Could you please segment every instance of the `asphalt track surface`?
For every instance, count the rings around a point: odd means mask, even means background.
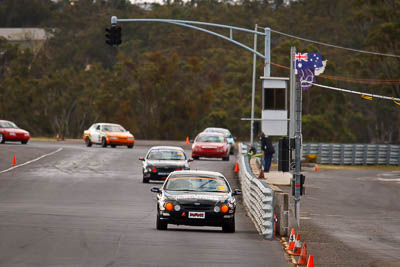
[[[156,213],[156,202],[154,193],[150,192],[151,186],[161,186],[160,183],[143,184],[139,156],[144,156],[149,147],[154,144],[147,142],[130,149],[125,147],[105,148],[98,146],[87,148],[83,142],[46,142],[32,141],[27,145],[8,143],[0,145],[0,266],[140,266],[289,266],[279,242],[264,240],[257,232],[251,220],[247,217],[240,200],[236,220],[236,233],[230,234],[222,232],[220,228],[210,227],[169,226],[168,231],[157,231],[155,227]],[[193,162],[190,168],[219,171],[229,178],[233,188],[238,188],[238,182],[233,172],[235,160],[233,156],[228,163],[218,160],[202,160]],[[14,154],[19,167],[8,170],[11,166]],[[20,165],[42,156],[42,158],[25,165]],[[163,143],[171,145],[175,143]]]
[[[315,257],[316,266],[343,266],[400,267],[400,170],[361,169],[351,170],[340,169],[336,170],[305,171],[306,179],[306,195],[301,198],[301,234],[302,240],[306,241],[308,249]]]

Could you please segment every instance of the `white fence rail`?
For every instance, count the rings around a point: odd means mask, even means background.
[[[250,217],[253,221],[259,233],[264,236],[265,239],[273,239],[273,234],[274,230],[273,223],[274,205],[273,207],[274,199],[274,193],[268,184],[264,183],[257,179],[251,171],[247,154],[247,146],[240,143],[239,146],[239,150],[237,155],[239,167],[239,177],[242,187],[242,191],[243,201]]]

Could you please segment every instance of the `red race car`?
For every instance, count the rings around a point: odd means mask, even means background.
[[[28,131],[21,129],[14,123],[10,121],[2,120],[0,120],[0,143],[5,143],[5,141],[17,141],[22,143],[23,144],[27,144],[30,138],[30,134]]]
[[[230,150],[230,146],[226,138],[223,134],[219,133],[211,132],[201,132],[196,138],[192,146],[192,159],[199,159],[199,157],[221,158],[225,161],[229,161]]]

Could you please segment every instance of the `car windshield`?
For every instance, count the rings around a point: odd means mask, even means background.
[[[112,132],[126,132],[126,131],[122,126],[118,125],[103,125],[103,131]]]
[[[223,143],[224,141],[224,137],[220,136],[206,135],[202,135],[198,137],[196,141],[199,142],[210,142]]]
[[[147,159],[152,160],[184,160],[186,159],[185,155],[182,151],[178,150],[168,150],[156,149],[150,151],[147,157]]]
[[[13,128],[18,129],[18,128],[14,123],[10,122],[0,122],[0,128]]]
[[[217,192],[226,193],[229,189],[228,185],[225,180],[220,178],[202,177],[170,177],[167,181],[164,187],[165,190],[176,191],[186,191],[209,192]]]
[[[232,136],[230,132],[228,130],[215,128],[209,128],[204,131],[206,132],[213,132],[225,134],[223,135],[228,138],[232,138]]]

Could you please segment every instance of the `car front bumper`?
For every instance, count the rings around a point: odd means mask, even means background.
[[[228,156],[226,152],[225,151],[221,152],[215,151],[192,151],[192,157],[200,157],[217,158],[223,158]]]
[[[5,141],[29,141],[30,137],[31,136],[26,136],[19,134],[15,135],[4,135],[3,137]]]
[[[174,211],[168,212],[164,211],[160,211],[160,219],[165,222],[169,224],[181,225],[198,226],[222,226],[226,222],[232,220],[234,217],[234,213],[230,213],[232,214],[210,211],[205,211],[205,219],[195,218],[188,218],[189,211],[182,210],[178,212]],[[182,215],[185,214],[185,216]]]
[[[148,179],[151,180],[160,180],[162,181],[166,179],[170,173],[177,170],[177,169],[182,170],[189,170],[189,168],[185,167],[171,168],[173,167],[165,169],[161,168],[157,168],[157,172],[149,171],[150,170],[144,171],[143,172],[143,177]]]
[[[133,147],[134,143],[134,140],[120,139],[113,139],[107,138],[107,144],[110,145],[125,145],[129,146],[132,145]]]

